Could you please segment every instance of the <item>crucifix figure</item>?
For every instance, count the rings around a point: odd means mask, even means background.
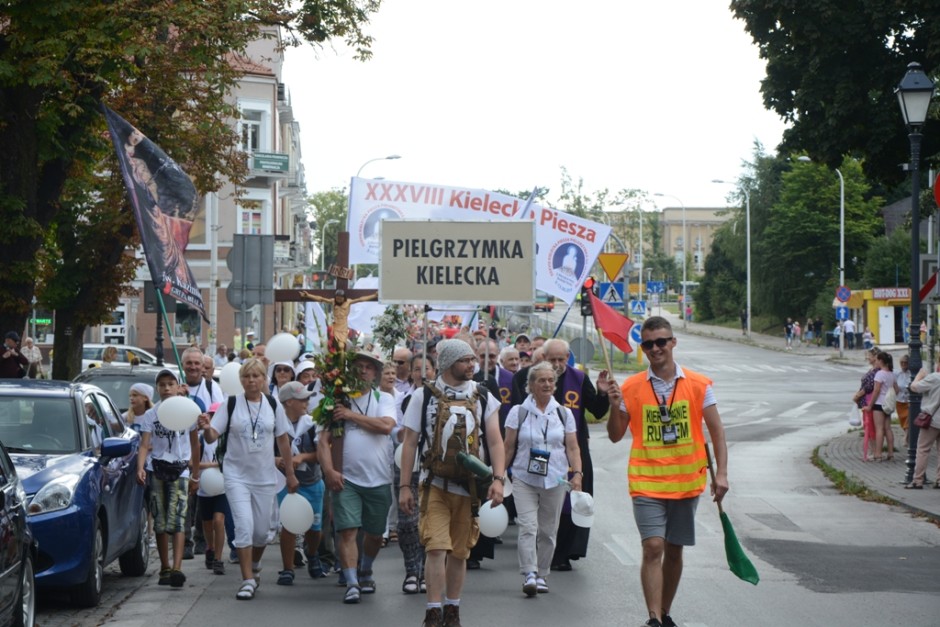
[[[349,232],[343,231],[338,234],[337,261],[329,270],[330,275],[336,277],[336,290],[309,290],[281,289],[275,290],[275,302],[286,302],[315,301],[333,305],[333,327],[334,349],[339,352],[345,352],[349,334],[348,319],[351,306],[357,303],[377,299],[378,295],[374,290],[349,289],[348,279],[352,277],[352,270],[348,268],[349,252]]]
[[[337,289],[332,298],[323,297],[315,293],[300,290],[299,295],[302,300],[310,300],[323,303],[329,303],[333,304],[332,315],[333,320],[332,329],[332,334],[335,350],[339,352],[345,352],[349,334],[348,321],[350,309],[353,304],[369,301],[377,299],[377,294],[373,293],[354,299],[347,299],[343,289]]]

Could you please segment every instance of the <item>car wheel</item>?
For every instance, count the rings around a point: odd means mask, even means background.
[[[33,558],[31,553],[27,550],[24,560],[19,590],[19,600],[13,624],[16,627],[33,627],[35,623],[35,605],[36,601],[35,592],[35,583],[33,562]]]
[[[99,604],[103,586],[104,566],[104,540],[99,521],[95,519],[91,557],[86,581],[74,587],[71,596],[74,604],[84,607],[95,607]]]
[[[123,575],[137,577],[145,574],[149,563],[150,549],[147,540],[147,513],[145,508],[141,508],[139,530],[136,542],[132,548],[119,556],[119,563],[120,569]]]

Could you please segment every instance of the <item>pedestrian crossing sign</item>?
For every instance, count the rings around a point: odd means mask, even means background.
[[[615,307],[623,307],[623,284],[621,283],[603,282],[599,284],[599,289],[601,296],[601,301],[610,306]]]
[[[646,312],[646,301],[632,301],[630,306],[631,314],[636,315],[645,316]]]

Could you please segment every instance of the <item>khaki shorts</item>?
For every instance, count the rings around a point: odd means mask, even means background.
[[[478,520],[471,515],[471,501],[470,497],[450,493],[432,485],[426,495],[424,485],[418,488],[421,501],[421,513],[419,521],[419,537],[426,551],[442,550],[447,551],[455,558],[466,560],[479,537]],[[423,501],[427,497],[427,504]]]

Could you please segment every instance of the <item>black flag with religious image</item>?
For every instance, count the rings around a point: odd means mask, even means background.
[[[208,321],[202,297],[191,270],[184,256],[196,211],[197,193],[191,179],[163,150],[120,116],[104,106],[105,118],[135,215],[144,253],[154,284],[161,292],[193,307]]]

